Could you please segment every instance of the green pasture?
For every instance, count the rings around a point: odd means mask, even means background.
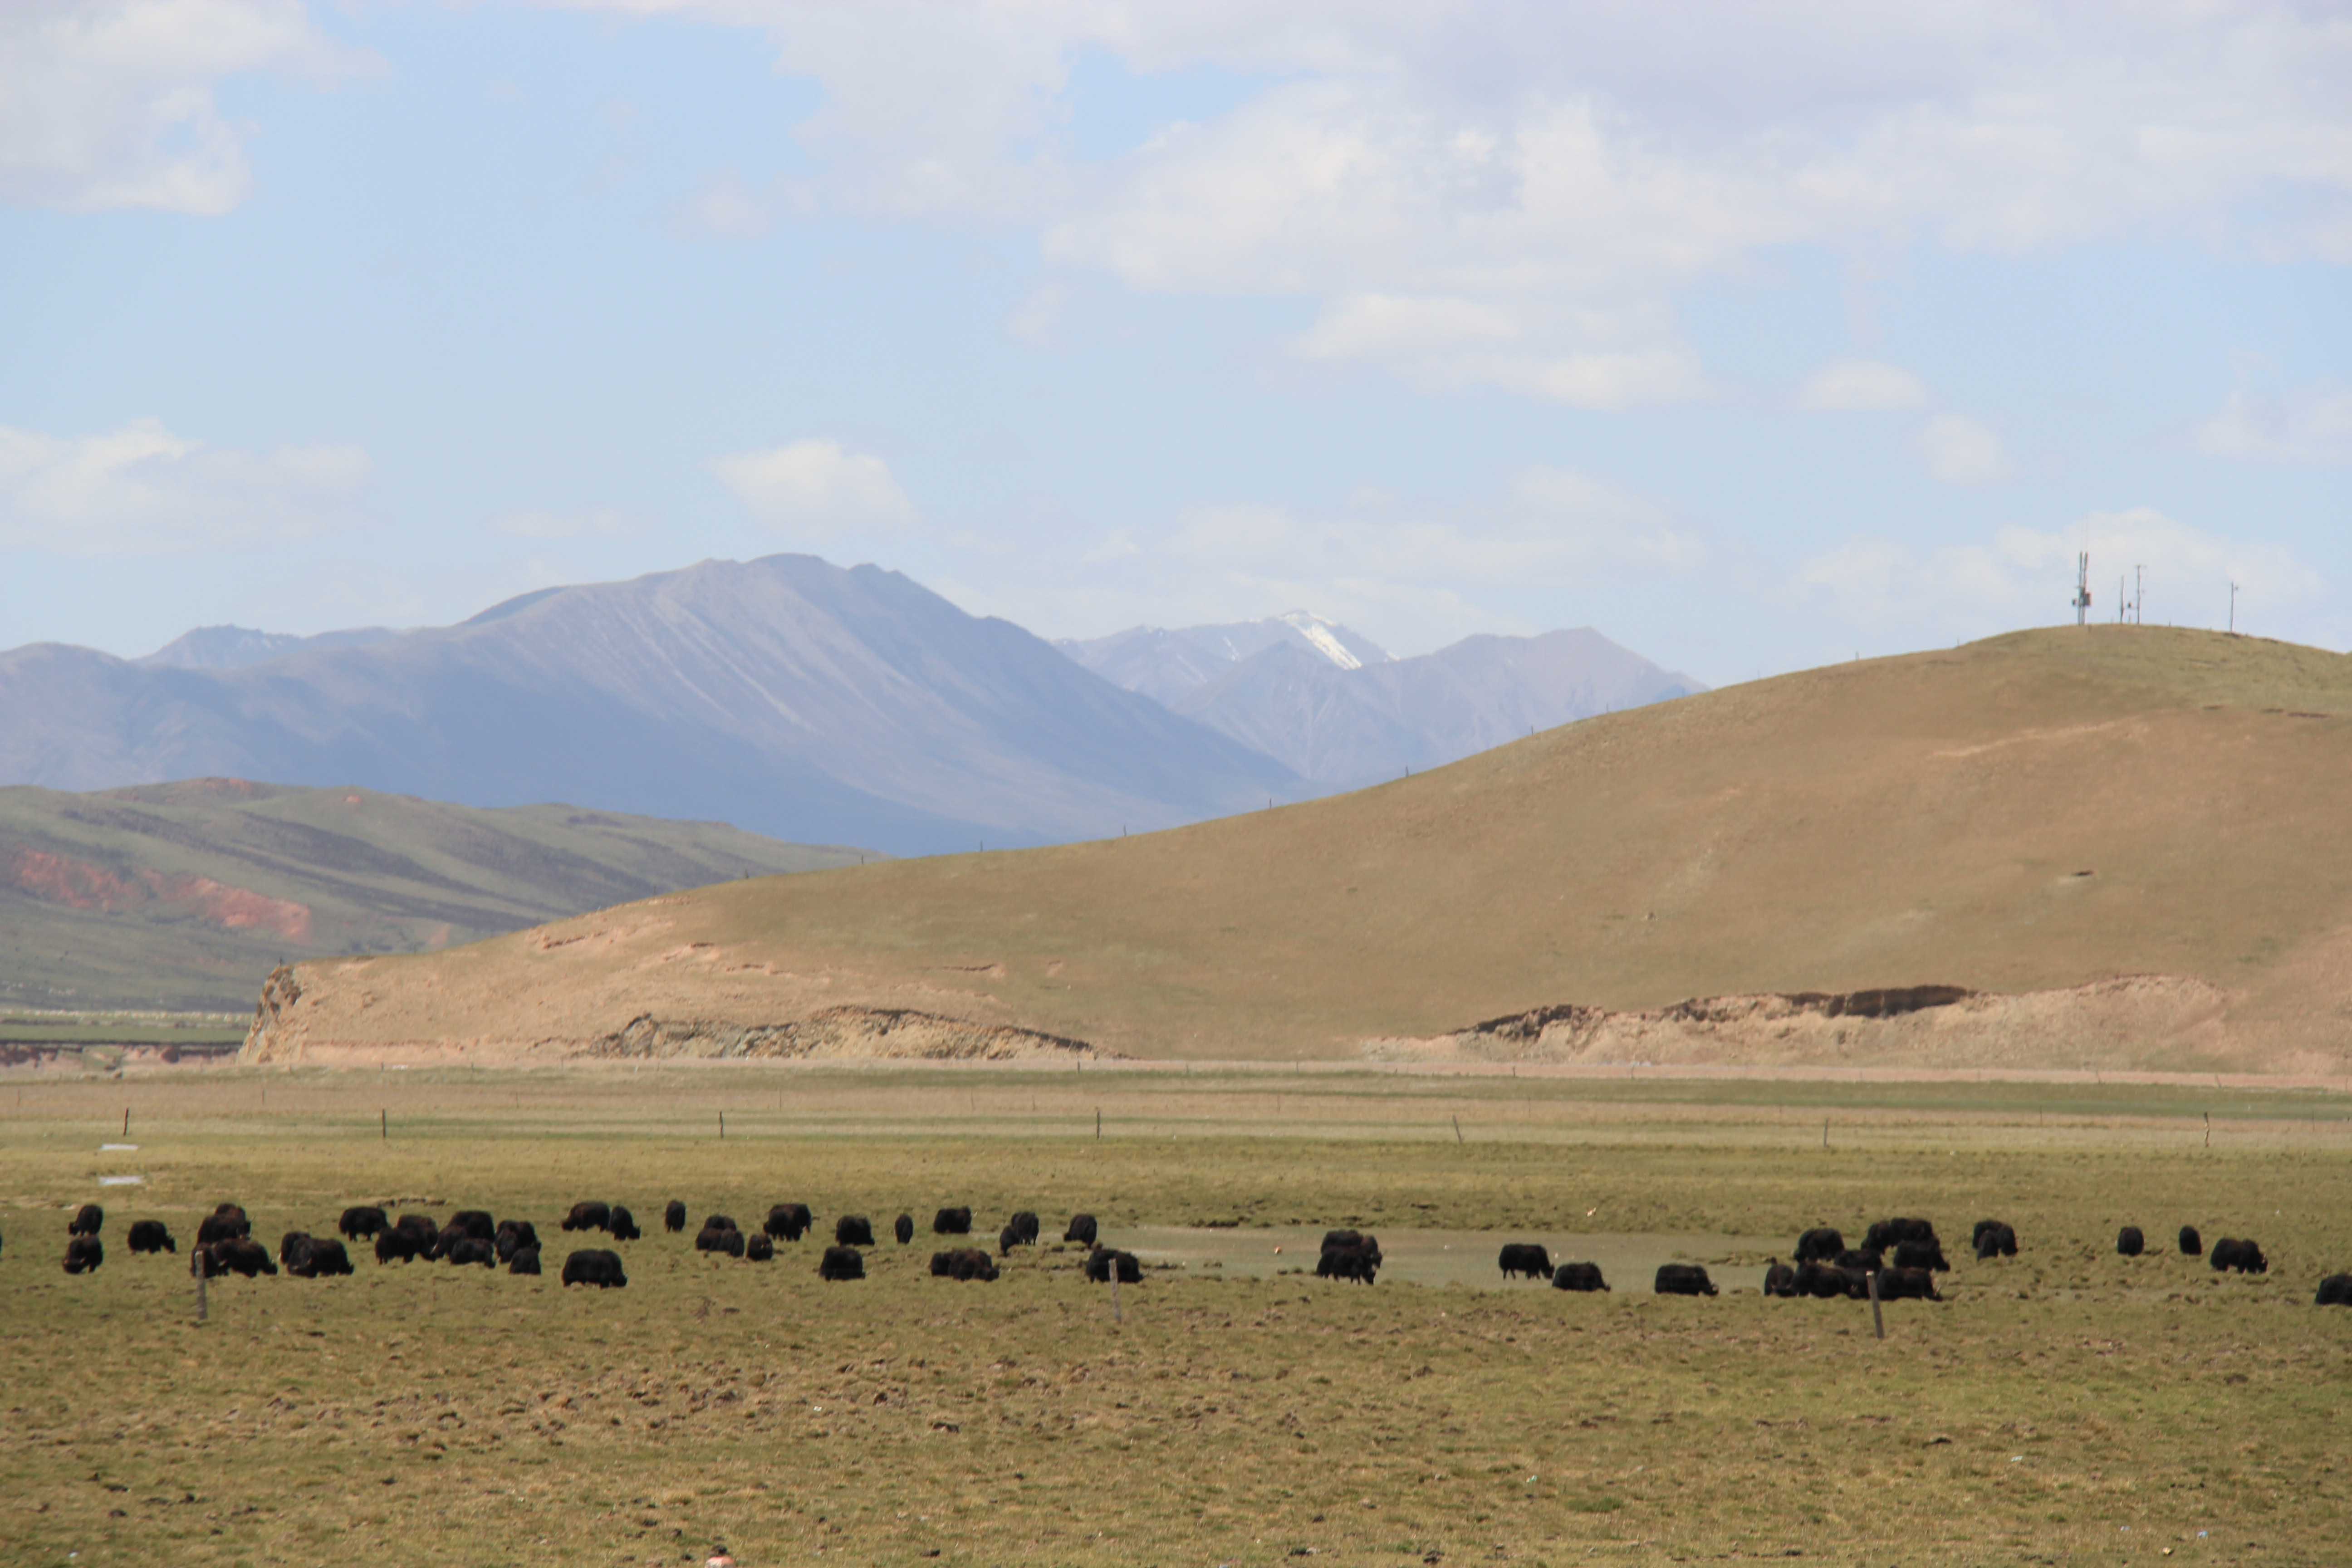
[[[2311,1305],[2319,1277],[2352,1266],[2352,1126],[2341,1094],[2102,1086],[1610,1083],[1363,1073],[789,1068],[735,1064],[636,1071],[166,1072],[104,1079],[16,1070],[0,1082],[0,1558],[11,1563],[697,1563],[722,1545],[740,1563],[1411,1563],[1664,1562],[2333,1563],[2352,1559],[2345,1396],[2352,1387],[2352,1312]],[[1052,1241],[1074,1209],[1122,1226],[1325,1226],[1548,1237],[1781,1237],[1902,1213],[1933,1217],[1954,1259],[1941,1303],[1890,1303],[1883,1342],[1857,1303],[1654,1298],[1639,1278],[1593,1298],[1529,1285],[1356,1286],[1204,1267],[1155,1270],[1113,1304]],[[160,1216],[183,1238],[224,1198],[248,1207],[257,1238],[328,1226],[348,1203],[531,1218],[548,1245],[547,1278],[361,1259],[350,1280],[214,1280],[201,1324],[184,1258],[131,1258],[129,1221]],[[869,1215],[883,1237],[864,1282],[823,1284],[806,1241],[763,1266],[698,1256],[657,1217],[667,1197],[751,1225],[777,1200]],[[930,1211],[968,1203],[990,1235],[1015,1207],[1040,1213],[1049,1246],[1014,1253],[993,1285],[929,1279]],[[562,1289],[560,1215],[583,1197],[628,1203],[650,1234],[621,1246],[632,1284],[609,1294]],[[2170,1247],[2179,1225],[2261,1240],[2270,1274],[2223,1279]],[[58,1269],[69,1209],[105,1204],[107,1265],[81,1279]],[[2015,1225],[2021,1256],[1979,1265],[1964,1245],[1978,1216]],[[2115,1230],[2144,1226],[2151,1256],[2117,1258]],[[901,1209],[926,1223],[911,1248],[887,1239]]]

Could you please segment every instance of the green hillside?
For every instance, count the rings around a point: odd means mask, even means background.
[[[321,954],[425,952],[620,902],[729,879],[856,864],[878,858],[849,847],[792,845],[725,826],[578,810],[560,804],[484,810],[355,788],[293,788],[232,779],[206,779],[80,795],[23,785],[0,789],[0,1007],[219,1009],[247,1013],[262,979],[277,963]]]

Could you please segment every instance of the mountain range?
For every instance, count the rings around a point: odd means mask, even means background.
[[[789,845],[713,822],[678,822],[546,805],[481,810],[356,788],[305,789],[218,777],[82,795],[26,786],[0,788],[0,1006],[244,1010],[274,964],[312,955],[426,951],[615,903],[735,879],[852,865],[882,858],[848,847]]]
[[[457,626],[406,631],[373,627],[298,637],[234,626],[200,627],[139,660],[51,643],[0,652],[0,782],[82,792],[214,775],[326,788],[349,784],[487,808],[559,801],[598,810],[726,822],[783,840],[856,844],[899,855],[1074,840],[1176,826],[1425,768],[1573,718],[1699,689],[1587,629],[1532,638],[1474,637],[1426,657],[1397,659],[1360,633],[1309,614],[1050,645],[1004,620],[972,616],[898,573],[784,554],[745,563],[715,562],[620,583],[548,588],[503,602]]]
[[[177,658],[134,662],[62,645],[31,645],[0,655],[0,781],[80,791],[214,774],[319,786],[351,784],[485,807],[556,801],[603,810],[724,822],[781,838],[919,853],[1115,835],[1223,815],[1305,792],[1293,772],[1243,744],[1091,675],[1040,639],[1003,620],[971,616],[898,573],[783,554],[743,563],[715,562],[627,582],[543,590],[497,605],[462,624],[342,647],[319,638],[257,663],[200,666],[205,645],[182,638]]]
[[[1532,732],[1608,711],[1691,695],[1706,689],[1688,676],[1664,669],[1587,627],[1528,637],[1476,635],[1428,655],[1398,659],[1349,629],[1302,611],[1267,620],[1183,629],[1137,628],[1103,638],[1056,645],[1107,679],[1149,696],[1277,761],[1305,779],[1342,789],[1450,763]]]

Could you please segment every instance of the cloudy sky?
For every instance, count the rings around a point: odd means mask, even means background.
[[[2096,616],[2115,616],[2117,574],[2145,566],[2145,618],[2219,626],[2235,580],[2241,628],[2347,648],[2352,634],[2352,10],[2327,5],[1567,4],[1076,0],[952,6],[931,0],[11,0],[0,9],[0,647],[55,638],[137,656],[199,623],[291,630],[449,622],[522,589],[791,550],[898,567],[965,605],[1058,637],[1316,609],[1409,654],[1473,633],[1587,625],[1710,682],[2068,619],[2075,552],[2090,551]]]

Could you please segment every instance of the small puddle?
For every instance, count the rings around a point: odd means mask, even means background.
[[[145,1179],[143,1175],[135,1174],[124,1175],[102,1175],[97,1178],[98,1184],[104,1186],[116,1186],[142,1184]]]
[[[1554,1266],[1571,1261],[1597,1263],[1612,1290],[1649,1292],[1658,1266],[1670,1262],[1702,1263],[1719,1289],[1760,1289],[1767,1258],[1790,1256],[1790,1239],[1699,1233],[1518,1233],[1432,1230],[1388,1230],[1374,1228],[1384,1259],[1380,1280],[1434,1286],[1538,1289],[1545,1282],[1502,1277],[1497,1258],[1506,1242],[1532,1242],[1545,1246]],[[1313,1274],[1326,1227],[1206,1228],[1172,1226],[1136,1226],[1104,1232],[1103,1243],[1130,1250],[1146,1265],[1172,1264],[1195,1272],[1265,1278],[1293,1269]]]

